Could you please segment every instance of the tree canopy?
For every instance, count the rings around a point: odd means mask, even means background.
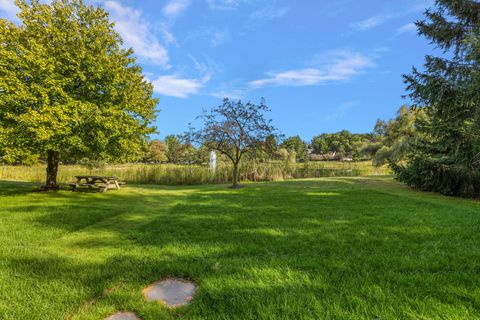
[[[201,129],[192,128],[185,136],[187,140],[204,146],[208,149],[218,151],[227,157],[233,163],[233,186],[237,188],[239,179],[239,163],[244,155],[254,152],[257,147],[265,142],[268,137],[276,134],[277,130],[272,126],[271,121],[265,118],[264,113],[270,111],[263,98],[259,105],[250,102],[234,101],[225,98],[222,105],[205,112],[197,118],[203,121],[203,125]]]
[[[166,162],[168,161],[167,154],[168,150],[167,146],[163,141],[157,140],[156,139],[151,141],[148,145],[147,149],[144,156],[144,161],[154,163],[159,163]]]
[[[382,120],[378,120],[375,126],[375,133],[378,134],[381,146],[375,153],[373,157],[373,164],[379,166],[380,166],[386,163],[398,163],[405,160],[419,138],[421,134],[419,131],[418,127],[421,123],[425,123],[428,119],[423,109],[414,108],[406,106],[402,106],[398,111],[396,117],[386,122]]]
[[[101,8],[87,5],[81,0],[54,0],[50,5],[34,1],[17,0],[16,4],[20,7],[19,17],[22,22],[18,25],[0,18],[0,148],[6,158],[17,152],[29,152],[48,155],[47,188],[57,188],[56,171],[60,159],[82,158],[103,159],[113,161],[127,161],[141,157],[146,135],[155,131],[151,124],[155,117],[156,99],[152,98],[153,88],[143,77],[141,68],[137,65],[131,49],[123,49],[121,37],[116,33],[107,13]]]
[[[325,155],[330,154],[333,158],[338,157],[336,158],[348,157],[354,159],[359,159],[362,155],[364,148],[375,139],[372,134],[362,134],[352,133],[346,130],[335,133],[324,133],[313,138],[311,143],[314,154]]]
[[[173,135],[169,135],[165,137],[165,143],[167,151],[166,152],[166,156],[168,160],[168,162],[173,163],[179,163],[182,159],[183,154],[185,149],[180,140],[177,136]]]

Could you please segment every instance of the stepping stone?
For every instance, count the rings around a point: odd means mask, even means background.
[[[169,308],[173,308],[189,304],[192,300],[196,290],[196,285],[190,282],[184,280],[176,279],[166,279],[154,283],[144,289],[144,295],[147,302],[156,301],[160,302],[164,304]]]
[[[118,312],[114,314],[105,319],[106,320],[140,320],[140,318],[136,316],[137,315],[131,312]]]

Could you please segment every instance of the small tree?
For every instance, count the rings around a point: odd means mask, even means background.
[[[259,104],[254,104],[250,102],[244,104],[240,101],[232,101],[225,97],[223,104],[209,111],[205,111],[197,119],[203,120],[203,128],[199,130],[192,128],[185,136],[187,140],[200,144],[212,150],[215,150],[225,155],[233,164],[233,188],[239,187],[239,165],[243,156],[254,151],[256,147],[266,140],[268,136],[276,134],[277,130],[271,125],[271,120],[265,119],[264,113],[270,111],[263,98]]]
[[[291,149],[288,154],[288,162],[294,164],[297,162],[297,154],[295,150],[296,149]]]
[[[177,136],[173,135],[169,135],[165,137],[166,152],[166,156],[168,160],[169,163],[177,163],[181,161],[182,160],[183,148],[182,144],[180,140]]]
[[[276,153],[278,149],[277,137],[274,135],[269,135],[265,140],[263,148],[268,160],[270,160],[274,158]]]
[[[167,157],[166,155],[167,151],[167,147],[165,143],[159,140],[152,140],[148,146],[148,150],[145,156],[145,160],[148,161],[156,163],[165,162],[167,161]]]
[[[288,161],[289,157],[289,151],[287,149],[283,148],[279,148],[275,154],[275,158],[279,160],[286,161]],[[296,159],[295,160],[296,162]]]
[[[298,135],[296,136],[292,136],[287,138],[282,142],[280,146],[287,149],[290,152],[294,151],[296,156],[296,159],[300,160],[304,160],[307,153],[307,144]]]
[[[16,0],[21,12],[17,15],[22,23],[18,25],[0,18],[0,148],[10,153],[7,147],[12,146],[23,151],[47,156],[47,176],[45,189],[58,189],[57,178],[58,166],[61,159],[77,159],[87,157],[92,160],[123,161],[136,160],[143,156],[146,135],[155,131],[150,125],[154,119],[157,100],[152,98],[153,88],[143,77],[141,68],[136,64],[132,50],[121,49],[122,41],[103,8],[85,5],[84,0],[55,0],[48,4],[44,4],[37,0]]]
[[[397,164],[405,160],[415,145],[416,141],[422,138],[422,134],[418,128],[418,124],[427,122],[428,119],[424,109],[418,108],[417,109],[406,106],[402,106],[398,111],[396,118],[392,119],[385,123],[382,128],[383,134],[380,147],[373,157],[373,164],[377,166],[381,166],[388,162],[389,163]]]

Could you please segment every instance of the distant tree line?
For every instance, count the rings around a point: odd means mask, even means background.
[[[209,151],[204,147],[195,148],[192,144],[184,142],[177,135],[167,135],[164,140],[155,139],[150,142],[143,158],[142,161],[148,163],[161,163],[184,164],[200,164],[208,161]]]
[[[391,162],[398,163],[405,159],[407,153],[418,134],[417,121],[425,120],[427,116],[423,110],[419,110],[406,106],[401,106],[396,117],[387,121],[377,120],[373,131],[369,133],[354,133],[344,130],[334,133],[323,133],[313,137],[309,143],[305,141],[298,135],[280,139],[273,135],[268,135],[263,142],[257,144],[254,151],[248,155],[246,159],[263,162],[272,161],[302,162],[309,161],[359,161],[372,160],[374,165],[380,166]],[[195,148],[191,143],[183,142],[180,136],[168,135],[162,140],[155,139],[150,142],[149,147],[145,154],[143,161],[149,163],[200,164],[208,162],[210,150],[204,146]]]

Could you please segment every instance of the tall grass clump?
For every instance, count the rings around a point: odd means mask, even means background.
[[[230,183],[232,179],[232,165],[220,163],[214,171],[206,166],[196,165],[152,164],[136,164],[110,165],[94,168],[77,165],[62,165],[59,169],[58,179],[59,183],[67,183],[75,180],[75,175],[88,175],[117,176],[122,181],[132,184],[184,185],[212,184],[221,183]],[[386,167],[373,167],[370,162],[321,162],[293,163],[279,162],[259,163],[251,161],[241,163],[240,176],[240,181],[269,181],[307,178],[382,175],[390,174],[390,170]],[[0,180],[13,180],[43,183],[45,178],[45,168],[42,164],[33,166],[0,166]]]

